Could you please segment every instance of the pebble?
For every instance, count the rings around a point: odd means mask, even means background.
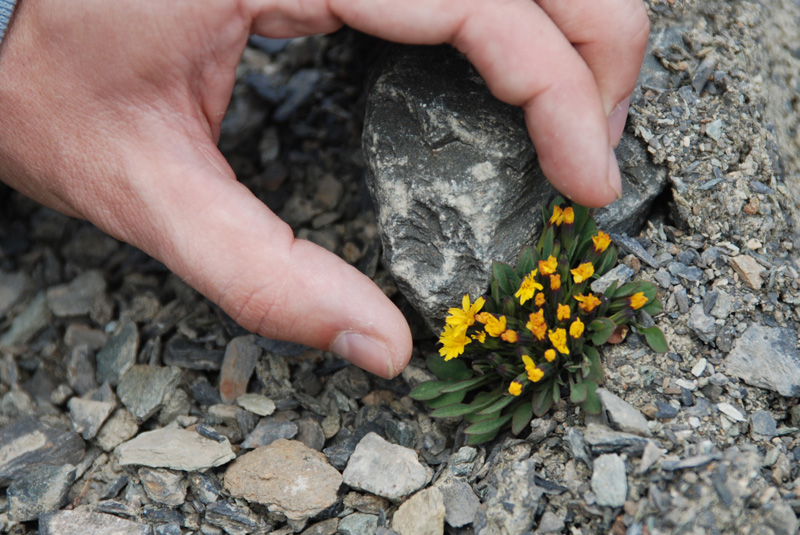
[[[68,403],[74,431],[81,434],[84,439],[88,440],[94,438],[106,420],[116,408],[116,402],[96,401],[95,400],[72,397]]]
[[[36,465],[26,474],[13,482],[7,490],[9,518],[16,522],[25,522],[37,519],[40,513],[53,513],[66,504],[70,488],[76,478],[76,468],[68,463],[62,465]]]
[[[96,378],[98,383],[108,382],[112,385],[117,385],[121,377],[135,364],[139,343],[139,334],[135,324],[130,321],[124,321],[115,334],[110,337],[108,341],[96,356],[97,365]]]
[[[122,443],[134,437],[138,431],[139,427],[134,417],[124,408],[120,408],[107,420],[96,436],[96,443],[105,451],[111,451]]]
[[[270,511],[279,512],[294,520],[301,520],[314,516],[337,502],[337,493],[342,482],[342,475],[328,463],[324,455],[297,441],[280,439],[267,446],[256,449],[239,457],[225,472],[224,483],[227,490],[234,496],[250,501],[267,505]]]
[[[461,527],[472,523],[475,517],[476,512],[480,505],[480,500],[470,485],[460,477],[449,477],[437,481],[434,487],[438,489],[441,493],[445,509],[445,520],[447,524],[455,528]]]
[[[750,416],[750,430],[751,434],[759,435],[759,439],[770,439],[777,435],[777,425],[775,420],[770,412],[765,410],[754,411]]]
[[[47,305],[47,300],[44,292],[40,292],[30,303],[23,312],[14,318],[8,331],[0,337],[0,346],[9,347],[24,345],[28,343],[33,337],[48,325],[52,314]]]
[[[206,507],[205,514],[205,519],[208,523],[218,527],[226,534],[231,535],[249,535],[253,533],[263,533],[264,523],[262,519],[243,504],[237,504],[224,501],[218,501]]]
[[[625,503],[627,496],[627,484],[625,463],[619,455],[613,454],[605,454],[598,457],[594,460],[594,466],[591,481],[591,487],[596,496],[596,503],[601,506],[620,507]]]
[[[325,438],[323,430],[318,421],[313,418],[308,417],[302,418],[297,422],[297,432],[296,439],[303,443],[310,448],[319,451],[321,451],[325,443]]]
[[[716,336],[716,326],[715,319],[704,312],[703,304],[696,304],[691,307],[688,323],[690,327],[701,340],[707,343],[712,343]]]
[[[437,487],[431,487],[418,492],[409,499],[402,503],[393,516],[392,527],[399,535],[440,535],[444,532],[445,508],[443,495]]]
[[[620,264],[615,267],[606,273],[600,278],[591,283],[591,288],[594,293],[603,294],[610,287],[612,283],[617,282],[617,288],[630,280],[634,275],[634,271],[629,267],[624,264]]]
[[[356,492],[350,492],[343,498],[343,503],[346,508],[350,508],[356,511],[363,513],[379,515],[384,514],[391,508],[391,502],[381,497],[370,494],[364,494]]]
[[[733,298],[727,292],[719,291],[717,299],[710,312],[711,315],[717,319],[725,320],[733,310],[734,304]]]
[[[551,511],[547,510],[540,519],[536,530],[536,535],[542,535],[552,533],[562,533],[565,527],[565,523],[562,518]]]
[[[336,535],[339,531],[339,518],[331,518],[326,520],[316,523],[304,530],[300,535]]]
[[[245,449],[252,449],[268,445],[280,439],[292,439],[298,434],[298,426],[294,422],[285,420],[277,420],[273,418],[263,418],[256,427],[246,438],[240,446]]]
[[[323,453],[327,456],[332,465],[340,470],[344,470],[351,456],[362,439],[369,433],[381,431],[380,426],[373,422],[371,422],[352,431],[345,427],[340,429],[335,435],[329,446],[323,449]],[[323,424],[323,432],[326,432],[325,427]]]
[[[222,443],[206,438],[193,431],[174,427],[168,427],[143,433],[117,447],[116,454],[120,465],[136,465],[185,471],[195,471],[223,465],[236,457],[227,438]]]
[[[218,370],[221,368],[224,356],[224,351],[214,348],[208,349],[205,345],[182,338],[178,337],[173,337],[168,341],[164,347],[162,359],[164,364],[170,366],[175,366],[182,369],[205,370]]]
[[[786,397],[800,397],[800,352],[797,348],[797,334],[792,328],[770,327],[752,323],[736,341],[731,351],[723,362],[723,372],[737,377],[751,385],[775,391]]]
[[[226,403],[233,403],[237,398],[246,393],[248,384],[262,351],[256,343],[255,335],[245,335],[233,339],[227,344],[220,374],[220,393],[222,401]]]
[[[136,420],[142,422],[148,419],[161,409],[169,395],[175,391],[181,376],[181,370],[176,367],[160,367],[145,365],[134,365],[120,379],[117,393],[121,401]]]
[[[353,488],[369,492],[393,501],[400,501],[409,495],[424,487],[432,478],[432,470],[419,462],[416,451],[390,443],[374,432],[370,432],[359,442],[351,456],[343,473],[344,483]]]
[[[77,465],[84,456],[84,442],[78,434],[70,431],[63,431],[45,424],[27,415],[3,427],[0,436],[0,486],[5,486],[29,471],[31,466],[38,464],[61,465]]]
[[[649,441],[648,439],[637,435],[615,431],[603,425],[594,423],[589,423],[584,434],[584,439],[591,449],[592,453],[597,454],[610,453],[622,451],[629,453],[641,453]]]
[[[672,405],[664,402],[660,400],[656,400],[655,402],[657,409],[653,416],[656,419],[671,419],[677,417],[678,413],[678,409]]]
[[[361,513],[353,513],[339,520],[338,530],[341,535],[376,535],[378,527],[378,516]]]
[[[70,387],[81,396],[97,389],[96,373],[92,355],[89,347],[82,344],[74,347],[70,350],[66,368],[67,381]]]
[[[642,413],[616,395],[604,388],[598,388],[597,394],[604,408],[607,412],[609,420],[621,431],[635,434],[643,436],[651,436],[651,432],[646,419]]]
[[[246,393],[238,397],[236,401],[239,406],[259,416],[268,416],[274,413],[276,409],[274,401],[260,394]]]
[[[637,469],[637,474],[644,474],[668,451],[659,447],[654,441],[649,441],[642,454],[639,466]]]
[[[119,535],[152,535],[152,527],[146,524],[141,524],[109,514],[90,512],[83,510],[66,510],[55,513],[42,515],[39,519],[39,530],[41,535],[73,535],[77,533],[84,535],[106,535],[110,534]]]
[[[704,358],[700,358],[694,366],[692,367],[691,372],[694,376],[698,378],[702,376],[708,364],[708,360]]]
[[[46,293],[48,305],[53,314],[58,317],[71,317],[88,315],[97,301],[104,293],[106,289],[106,283],[102,273],[96,270],[89,270],[73,279],[70,283],[49,288]]]
[[[12,307],[17,304],[29,287],[31,282],[29,277],[23,272],[18,272],[6,273],[0,269],[0,319],[3,319]]]
[[[363,370],[353,365],[349,365],[333,374],[331,378],[332,383],[340,390],[351,398],[359,400],[366,396],[370,392],[371,388],[368,376]]]
[[[163,469],[155,469],[143,467],[138,470],[139,479],[149,499],[155,502],[170,506],[177,506],[181,505],[185,502],[188,486],[188,482],[182,474]]]
[[[765,270],[753,257],[746,255],[740,255],[729,258],[729,262],[733,268],[740,277],[744,283],[754,290],[759,290],[762,285],[762,275]]]

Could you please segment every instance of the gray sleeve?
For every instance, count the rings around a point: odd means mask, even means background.
[[[17,0],[0,0],[0,41],[1,43],[5,33],[10,19],[15,5]]]

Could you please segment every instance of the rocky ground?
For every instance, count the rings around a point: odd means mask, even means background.
[[[81,222],[71,220],[0,189],[0,488],[0,530],[15,534],[355,534],[690,533],[797,534],[800,508],[800,353],[797,348],[799,294],[793,192],[799,179],[794,161],[777,157],[796,145],[796,121],[784,110],[776,128],[769,128],[766,93],[776,95],[769,105],[797,113],[797,52],[772,63],[771,72],[783,85],[751,83],[769,62],[751,51],[800,50],[790,26],[765,47],[755,46],[770,14],[762,5],[736,2],[649,2],[655,31],[671,26],[677,38],[652,51],[670,75],[648,83],[632,113],[628,134],[644,140],[655,163],[668,167],[671,187],[660,199],[639,236],[617,238],[626,266],[659,286],[665,311],[654,320],[665,331],[672,352],[654,355],[634,332],[604,352],[607,377],[601,396],[605,413],[588,418],[564,402],[518,437],[505,435],[482,447],[465,447],[460,421],[435,421],[406,394],[429,375],[423,362],[435,341],[380,264],[380,239],[364,182],[361,135],[366,67],[377,48],[371,40],[350,32],[289,42],[254,40],[245,55],[220,145],[242,181],[304,237],[338,254],[367,274],[408,314],[416,338],[415,357],[402,376],[390,382],[375,378],[326,353],[250,335],[152,259]],[[798,7],[789,0],[770,4],[783,14]]]

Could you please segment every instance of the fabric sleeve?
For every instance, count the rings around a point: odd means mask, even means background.
[[[0,44],[4,36],[10,19],[15,5],[17,0],[0,0]]]

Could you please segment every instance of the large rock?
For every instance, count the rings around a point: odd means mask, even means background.
[[[724,371],[741,379],[751,385],[775,391],[784,396],[791,397],[800,396],[800,352],[797,348],[797,333],[791,328],[767,327],[753,323],[735,343],[733,348],[723,363]]]
[[[483,80],[462,56],[449,47],[394,47],[378,67],[368,101],[363,140],[369,172],[368,183],[377,211],[384,248],[384,259],[402,291],[435,329],[447,308],[459,302],[463,293],[480,294],[487,288],[493,259],[513,263],[524,245],[533,244],[542,226],[541,209],[556,193],[541,173],[521,109],[500,102],[492,96]],[[625,138],[618,149],[623,173],[625,197],[597,214],[598,221],[607,231],[634,232],[639,228],[652,200],[664,187],[666,172],[649,163],[644,143]]]
[[[116,452],[120,466],[135,465],[186,471],[196,471],[223,465],[236,457],[227,438],[219,442],[205,437],[194,431],[175,427],[167,427],[142,433],[135,438],[118,446]]]

